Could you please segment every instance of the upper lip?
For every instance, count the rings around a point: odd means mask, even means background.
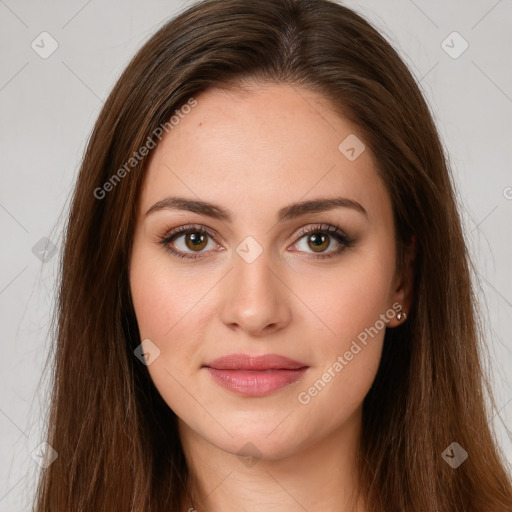
[[[277,354],[252,355],[244,354],[231,354],[216,359],[205,364],[204,366],[221,370],[257,370],[280,369],[298,369],[308,367],[305,364]]]

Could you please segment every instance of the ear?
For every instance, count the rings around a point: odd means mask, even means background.
[[[395,327],[405,322],[409,313],[411,307],[413,296],[414,270],[414,266],[417,250],[417,244],[416,237],[412,236],[410,241],[405,250],[403,266],[396,274],[393,283],[393,287],[391,297],[391,301],[392,309],[398,313],[394,318],[389,320],[388,327]],[[400,312],[405,315],[398,319]]]

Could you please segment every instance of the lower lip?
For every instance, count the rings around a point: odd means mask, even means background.
[[[304,374],[308,368],[294,369],[287,370],[283,369],[263,370],[229,370],[217,369],[206,367],[215,382],[226,389],[240,395],[254,397],[267,395],[299,380]]]

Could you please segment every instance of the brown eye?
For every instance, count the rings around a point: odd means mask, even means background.
[[[205,249],[210,241],[213,249],[219,246],[213,240],[213,236],[208,229],[202,226],[183,226],[169,232],[159,239],[159,243],[170,253],[175,256],[185,259],[192,259],[202,257],[206,253],[211,251]]]
[[[207,244],[207,235],[199,232],[191,232],[185,235],[185,243],[188,248],[194,251],[198,250],[199,251],[203,249]]]
[[[342,230],[337,226],[333,226],[329,225],[319,225],[302,229],[299,234],[299,240],[293,246],[297,247],[299,252],[310,253],[315,253],[312,258],[328,258],[341,254],[346,248],[354,246],[355,239],[351,238]],[[304,238],[305,243],[301,242]]]
[[[328,248],[330,243],[330,236],[320,233],[314,233],[308,236],[308,245],[316,252],[321,252]]]

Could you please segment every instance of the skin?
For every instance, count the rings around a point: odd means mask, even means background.
[[[392,205],[368,147],[352,162],[337,147],[356,127],[337,115],[324,97],[292,85],[254,84],[249,94],[212,88],[196,96],[198,103],[152,151],[139,200],[130,271],[130,287],[142,341],[149,338],[161,352],[147,367],[157,389],[179,418],[180,437],[191,473],[194,500],[197,512],[262,511],[365,511],[364,505],[348,503],[355,486],[354,457],[361,430],[362,404],[378,370],[385,330],[401,323],[394,317],[345,365],[306,405],[298,400],[299,393],[308,390],[350,347],[359,334],[373,325],[398,301],[407,313],[411,294],[410,266],[397,273]],[[239,396],[217,385],[202,365],[218,357],[233,353],[263,354],[272,352],[295,359],[310,367],[301,380],[264,397]],[[330,259],[318,259],[309,234],[297,236],[299,229],[320,224],[338,225],[356,242]],[[345,206],[276,223],[277,210],[292,203],[339,196],[361,203],[367,214]],[[212,202],[233,212],[232,223],[196,213],[164,209],[145,215],[151,206],[170,195]],[[167,230],[194,223],[210,228],[216,236],[195,252],[189,236],[181,234],[171,244],[190,255],[200,254],[196,260],[179,259],[165,250],[158,237]],[[235,251],[248,235],[254,237],[263,252],[250,264]],[[329,233],[330,245],[319,250],[321,254],[334,254],[341,245]],[[237,454],[254,456],[252,464]],[[183,512],[191,507],[188,497]]]

